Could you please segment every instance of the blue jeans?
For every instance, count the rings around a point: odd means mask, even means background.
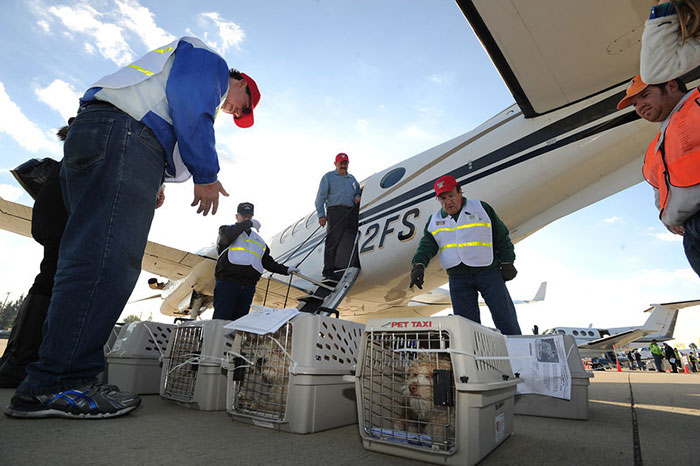
[[[691,267],[699,277],[700,275],[700,212],[699,212],[685,222],[685,233],[683,237],[683,245],[686,256]]]
[[[43,330],[44,338],[39,351],[39,361],[27,366],[27,376],[17,389],[18,394],[48,394],[97,382],[96,376],[105,368],[103,348],[137,281],[154,212],[157,193],[165,169],[165,153],[150,129],[114,107],[97,105],[81,108],[70,128],[64,146],[64,159],[60,174],[62,191],[68,219],[60,247],[52,298]]]
[[[226,280],[217,280],[214,293],[214,309],[213,319],[234,320],[246,315],[248,313],[255,294],[255,286],[245,285]]]
[[[465,275],[449,275],[449,286],[454,314],[462,316],[480,324],[480,314],[478,300],[478,292],[480,292],[491,312],[494,323],[503,335],[520,335],[521,331],[517,319],[515,308],[499,269],[494,268],[475,271]]]
[[[664,372],[662,368],[662,356],[657,354],[652,353],[652,354],[657,372]]]

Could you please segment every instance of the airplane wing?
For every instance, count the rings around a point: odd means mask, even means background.
[[[183,278],[198,264],[203,261],[213,259],[170,247],[157,243],[149,241],[147,244],[142,263],[142,269],[148,272],[156,274],[167,278],[171,280],[178,280]]]
[[[657,306],[667,307],[671,309],[681,309],[698,305],[700,305],[700,300],[690,300],[686,301],[673,302],[657,304],[651,306],[642,312],[648,313],[653,311]]]
[[[21,204],[16,203],[0,198],[0,228],[14,233],[29,237],[31,237],[31,228],[32,208]]]
[[[195,265],[204,260],[211,259],[149,241],[146,248],[142,264],[142,268],[148,272],[174,280],[180,279],[187,275]],[[16,203],[0,198],[0,229],[25,236],[31,237],[31,229],[32,207]]]
[[[649,14],[649,2],[629,0],[611,2],[604,0],[561,0],[545,2],[535,2],[527,0],[456,0],[495,65],[525,116],[529,118],[546,113],[584,99],[629,80],[638,71],[641,39],[644,23]]]
[[[613,345],[619,347],[623,347],[643,337],[649,332],[642,329],[635,329],[618,333],[614,335],[598,339],[578,346],[579,349],[592,350],[599,350],[604,351],[613,350]]]

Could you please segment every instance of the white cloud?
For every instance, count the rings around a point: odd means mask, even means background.
[[[97,52],[96,51],[95,47],[91,44],[87,42],[85,43],[84,44],[84,49],[88,54],[93,55]]]
[[[76,92],[73,86],[62,80],[56,79],[48,86],[44,88],[40,88],[35,91],[40,100],[60,113],[65,122],[71,117],[75,116],[77,110],[80,93]]]
[[[39,20],[38,22],[37,20],[37,25],[46,33],[50,33],[50,26],[48,22],[44,20]]]
[[[18,187],[6,184],[0,184],[0,198],[14,202],[16,201],[23,195],[24,191]]]
[[[116,1],[120,12],[123,16],[120,21],[126,28],[137,34],[137,35],[149,49],[153,49],[171,42],[177,38],[156,25],[153,13],[147,8],[140,5],[137,1],[132,0]]]
[[[11,99],[5,90],[4,84],[0,81],[0,134],[5,133],[27,150],[34,153],[41,151],[48,151],[51,153],[61,153],[60,146],[57,141],[50,139],[39,127],[23,114],[21,110]]]
[[[428,81],[438,84],[443,84],[444,80],[445,81],[444,77],[434,74],[433,75],[429,75],[427,78]]]
[[[661,241],[670,242],[682,242],[683,238],[682,236],[674,234],[669,231],[665,231],[667,232],[655,233],[651,234],[651,236]]]
[[[614,216],[613,217],[607,218],[604,221],[607,223],[618,223],[622,221],[622,220],[620,217]]]
[[[231,47],[234,46],[238,49],[245,36],[245,34],[241,27],[235,23],[222,18],[217,12],[207,12],[200,15],[200,22],[205,23],[209,21],[213,22],[218,30],[218,34],[221,39],[221,44],[209,39],[209,35],[205,33],[204,40],[211,46],[219,52],[224,53]]]
[[[422,130],[416,125],[411,125],[399,133],[399,137],[407,139],[423,141],[432,139],[432,135]]]
[[[66,6],[50,7],[49,12],[58,18],[70,31],[89,35],[89,43],[94,44],[103,56],[111,60],[118,65],[125,65],[132,61],[133,54],[123,34],[123,29],[115,24],[100,21],[103,15],[87,4],[80,4],[73,7]]]
[[[369,127],[369,122],[366,120],[362,119],[358,119],[355,124],[356,130],[364,132],[365,130],[366,132]]]

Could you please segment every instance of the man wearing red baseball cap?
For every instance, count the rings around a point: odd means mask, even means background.
[[[192,176],[194,183],[194,205],[202,215],[216,214],[220,194],[228,195],[218,179],[219,166],[214,137],[214,122],[219,109],[232,115],[238,126],[247,127],[253,124],[253,111],[260,99],[260,92],[251,77],[230,69],[225,60],[202,41],[192,37],[183,37],[152,51],[125,67],[97,81],[82,96],[78,113],[67,131],[60,178],[68,219],[59,248],[59,261],[37,361],[26,367],[26,374],[5,412],[11,417],[30,418],[61,417],[81,419],[99,419],[124,415],[137,409],[141,402],[138,395],[121,392],[113,386],[100,385],[96,377],[105,367],[103,348],[137,281],[160,186],[163,181],[184,181]]]
[[[683,245],[686,256],[693,270],[700,276],[700,105],[700,92],[697,88],[689,93],[684,84],[679,78],[660,84],[645,84],[637,74],[630,82],[624,97],[618,104],[618,110],[632,105],[639,116],[650,122],[660,123],[660,131],[648,146],[643,165],[643,176],[652,187],[655,195],[655,203],[660,212],[660,220],[671,232],[683,236]]]
[[[322,177],[317,195],[315,204],[320,225],[324,227],[328,224],[325,243],[323,277],[325,282],[337,282],[341,276],[336,271],[346,268],[348,264],[336,263],[336,259],[343,255],[338,253],[338,248],[345,237],[352,245],[357,234],[359,206],[361,191],[359,183],[348,171],[349,159],[347,153],[338,153],[335,158],[335,165],[336,169],[327,173]]]
[[[423,288],[425,268],[436,254],[441,266],[448,274],[451,300],[454,313],[480,324],[478,297],[479,291],[490,310],[496,327],[505,335],[520,335],[521,331],[517,319],[516,312],[505,283],[515,277],[517,272],[513,264],[515,258],[514,247],[510,239],[508,229],[488,203],[463,197],[462,190],[453,176],[445,175],[436,180],[434,187],[441,209],[430,216],[416,252],[412,260],[410,287]]]

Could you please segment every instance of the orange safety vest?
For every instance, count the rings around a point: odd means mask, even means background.
[[[672,115],[668,125],[665,130],[663,142],[657,151],[657,147],[661,132],[653,140],[646,151],[643,169],[643,175],[647,182],[659,190],[659,206],[662,220],[671,220],[663,222],[669,225],[680,225],[696,212],[688,212],[687,205],[669,205],[669,200],[673,203],[674,191],[680,191],[673,188],[687,188],[700,184],[700,90],[696,88],[681,107]],[[678,202],[685,202],[682,195],[678,195]],[[674,210],[667,215],[666,210]]]

